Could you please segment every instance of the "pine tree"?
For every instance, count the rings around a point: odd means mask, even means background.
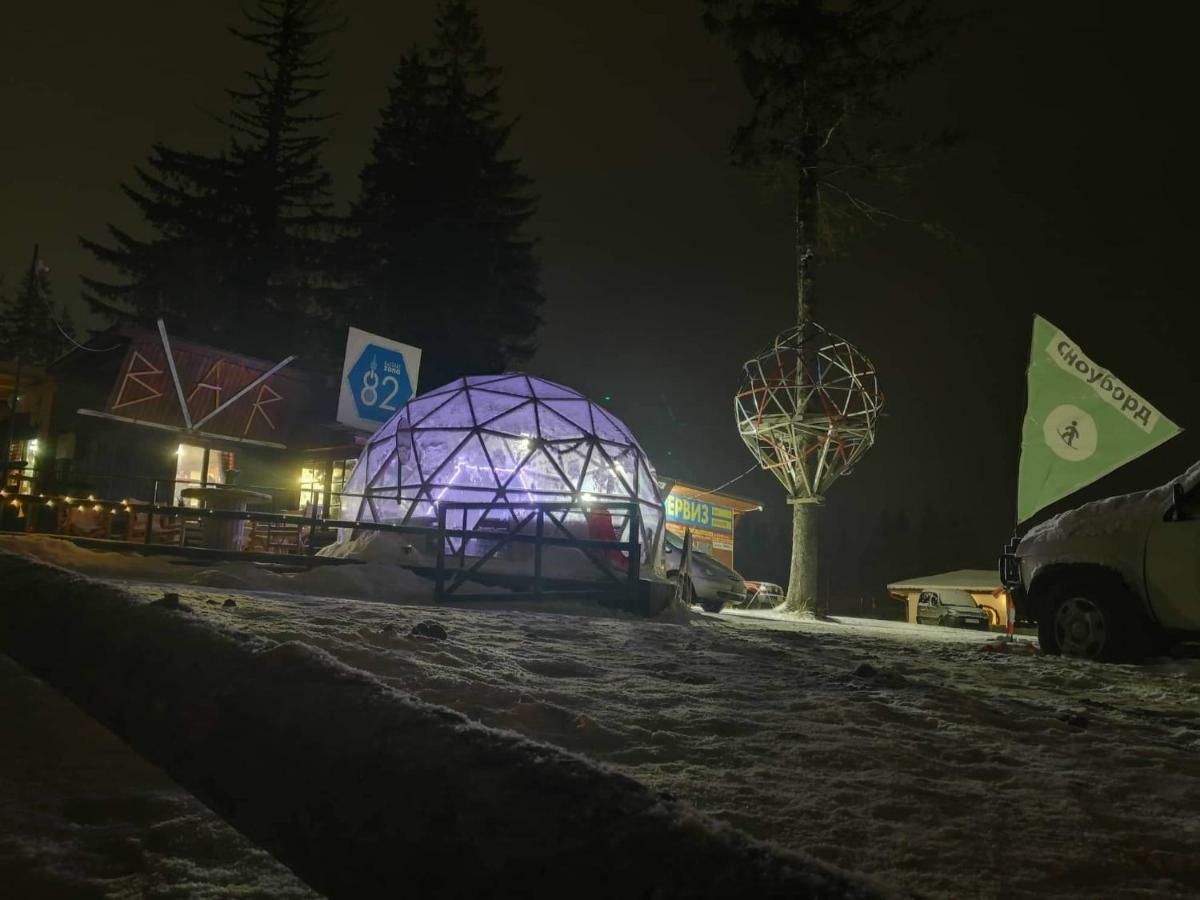
[[[43,367],[59,356],[68,346],[65,336],[74,332],[65,310],[56,309],[51,299],[49,269],[41,259],[35,245],[31,262],[14,296],[0,300],[0,356]]]
[[[227,90],[231,108],[217,120],[228,130],[226,146],[219,154],[207,154],[154,145],[147,164],[135,168],[136,181],[122,186],[149,226],[151,236],[143,240],[111,224],[108,229],[113,246],[83,239],[82,244],[124,277],[121,282],[84,278],[91,307],[114,319],[133,319],[148,323],[163,315],[178,332],[223,346],[261,354],[303,349],[314,341],[324,247],[319,232],[329,209],[329,177],[318,156],[326,138],[314,131],[324,117],[309,111],[322,92],[327,57],[319,50],[323,40],[333,29],[329,0],[258,0],[244,12],[246,25],[229,29],[235,37],[260,49],[265,59],[244,88]]]
[[[341,250],[336,256],[344,266],[343,277],[349,285],[342,310],[347,323],[426,346],[437,323],[437,304],[424,302],[423,295],[436,286],[441,267],[435,257],[438,241],[434,231],[440,186],[429,174],[437,164],[437,150],[432,132],[431,72],[417,49],[400,58],[371,148],[371,157],[360,173],[361,195],[352,208]]]
[[[543,298],[539,289],[539,267],[531,243],[522,233],[536,207],[519,161],[504,154],[513,123],[502,116],[499,100],[500,70],[488,63],[483,34],[474,8],[465,0],[443,0],[437,10],[435,39],[427,55],[414,50],[400,61],[373,144],[371,159],[363,169],[361,194],[350,215],[354,257],[361,261],[347,309],[361,321],[423,348],[422,381],[428,387],[462,374],[496,372],[529,358],[535,348]]]

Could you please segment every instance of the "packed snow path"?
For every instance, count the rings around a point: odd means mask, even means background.
[[[678,625],[627,618],[483,608],[448,609],[176,586],[185,601],[212,625],[321,647],[340,660],[419,698],[603,761],[755,835],[931,897],[1185,897],[1200,893],[1200,664],[1182,659],[1138,667],[1097,665],[1058,658],[984,653],[980,634],[863,621],[799,622],[768,615],[699,617]],[[445,641],[409,636],[411,625],[432,619],[447,630]],[[134,586],[148,600],[161,595],[161,586]]]
[[[1200,667],[1180,663],[1148,668],[1102,666],[1054,658],[1004,656],[980,651],[981,637],[952,632],[774,621],[727,616],[706,617],[685,625],[564,614],[395,607],[323,598],[235,594],[236,609],[206,603],[230,594],[184,591],[183,599],[217,623],[275,638],[310,643],[424,701],[453,708],[485,724],[509,729],[606,762],[752,834],[931,896],[1006,897],[1051,892],[1059,896],[1195,896],[1200,883]],[[445,642],[408,636],[412,624],[432,618],[447,630]],[[148,600],[162,591],[144,586]]]
[[[747,893],[761,898],[866,899],[899,896],[858,876],[744,834],[643,783],[554,746],[483,725],[447,707],[424,703],[306,642],[277,640],[200,616],[174,593],[146,602],[121,588],[0,552],[0,646],[75,701],[324,894],[336,897],[430,896],[729,897]],[[419,623],[413,632],[444,641],[446,632],[435,624]]]

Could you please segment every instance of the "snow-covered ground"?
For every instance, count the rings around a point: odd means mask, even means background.
[[[319,896],[267,853],[262,851],[52,689],[0,653],[0,722],[5,723],[0,748],[0,895],[12,898],[136,897],[221,898],[231,897],[314,898]]]
[[[1023,653],[988,652],[989,635],[866,620],[802,621],[772,612],[696,616],[681,622],[505,608],[431,608],[410,592],[404,605],[193,584],[173,587],[197,614],[217,627],[315,646],[421,699],[600,760],[752,834],[931,897],[1191,897],[1200,892],[1200,663],[1166,659],[1146,667],[1107,666]],[[417,621],[436,621],[449,633],[445,641],[408,636]],[[147,600],[162,595],[162,585],[147,582],[132,588]],[[56,561],[84,569],[96,561],[76,555]],[[144,582],[167,581],[159,568],[146,567]]]

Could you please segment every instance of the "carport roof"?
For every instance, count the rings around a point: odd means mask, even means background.
[[[971,592],[995,592],[1003,587],[997,570],[986,570],[964,569],[933,575],[913,578],[888,584],[886,588],[890,591],[914,591],[932,589],[961,590]]]

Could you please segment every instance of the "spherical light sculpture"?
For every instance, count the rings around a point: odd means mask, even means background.
[[[876,424],[883,402],[872,363],[856,347],[813,322],[806,321],[779,334],[771,346],[744,364],[745,379],[734,401],[739,434],[761,466],[775,475],[787,489],[790,503],[819,503],[827,489],[840,475],[847,474],[874,442]]]
[[[652,464],[626,425],[573,389],[532,376],[509,373],[499,375],[465,377],[424,394],[405,405],[375,433],[363,451],[344,490],[343,518],[359,522],[434,525],[440,503],[458,501],[483,504],[453,527],[474,528],[481,517],[514,517],[523,503],[566,503],[582,506],[600,501],[635,502],[639,512],[643,563],[652,559],[662,528],[663,500]],[[629,540],[627,521],[619,527],[621,540]],[[353,536],[353,529],[345,529],[343,540]]]

